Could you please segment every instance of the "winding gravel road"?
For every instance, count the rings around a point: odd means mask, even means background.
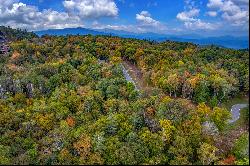
[[[244,108],[248,107],[248,104],[235,104],[237,105],[233,105],[231,109],[232,119],[228,122],[231,123],[232,123],[238,120],[240,116],[240,110]]]
[[[136,85],[136,84],[132,78],[129,74],[127,70],[126,69],[122,63],[121,65],[123,73],[124,76],[127,81],[133,83],[134,87],[135,85],[135,90],[139,91],[139,90]]]

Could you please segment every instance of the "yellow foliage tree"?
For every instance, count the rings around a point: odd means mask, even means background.
[[[165,120],[160,120],[160,124],[162,128],[162,132],[163,138],[165,142],[170,142],[172,136],[172,132],[176,129],[175,128],[172,124],[170,120],[164,119]]]

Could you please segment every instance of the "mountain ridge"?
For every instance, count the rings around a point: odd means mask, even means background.
[[[143,33],[138,33],[130,32],[122,30],[104,29],[92,29],[77,27],[79,28],[52,29],[38,31],[33,32],[35,33],[39,36],[46,35],[46,34],[51,35],[88,35],[88,34],[95,35],[107,35],[123,37],[128,38],[145,39],[150,40],[154,40],[158,42],[162,42],[168,40],[176,41],[181,42],[191,42],[195,44],[204,45],[215,45],[229,48],[238,49],[244,49],[249,48],[249,43],[248,36],[238,36],[240,37],[225,35],[227,36],[209,37],[204,37],[200,35],[196,34],[178,34],[174,35],[160,34],[151,32]]]

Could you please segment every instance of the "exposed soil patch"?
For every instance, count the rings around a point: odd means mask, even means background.
[[[146,84],[144,78],[143,79],[143,74],[137,66],[128,61],[123,61],[123,64],[126,69],[131,77],[132,77],[133,81],[136,83],[138,89],[145,92],[147,95],[151,95],[156,88],[150,86]]]
[[[21,54],[16,51],[15,50],[11,57],[11,60],[13,60],[19,57],[20,55]]]

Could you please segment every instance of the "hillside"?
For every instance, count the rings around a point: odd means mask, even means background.
[[[245,152],[248,141],[248,129],[249,113],[241,122],[244,130],[235,129],[231,133],[229,127],[233,124],[228,123],[231,118],[230,110],[221,106],[221,103],[226,103],[236,96],[249,93],[249,51],[223,48],[215,46],[200,46],[192,43],[168,41],[158,43],[153,41],[98,35],[99,36],[81,35],[30,37],[26,41],[10,33],[17,40],[11,41],[11,53],[7,56],[0,56],[0,164],[13,165],[26,165],[30,164],[45,165],[94,165],[98,164],[107,165],[182,165],[245,164],[249,163],[249,156]],[[129,69],[127,73],[135,80],[135,84],[127,81],[123,73],[125,69]],[[133,85],[139,85],[138,89]]]
[[[27,32],[26,30],[17,29],[13,29],[9,27],[1,26],[0,27],[0,41],[2,37],[3,40],[3,37],[8,40],[13,41],[11,40],[16,40],[29,39],[37,37],[37,35],[36,34],[31,32]]]

